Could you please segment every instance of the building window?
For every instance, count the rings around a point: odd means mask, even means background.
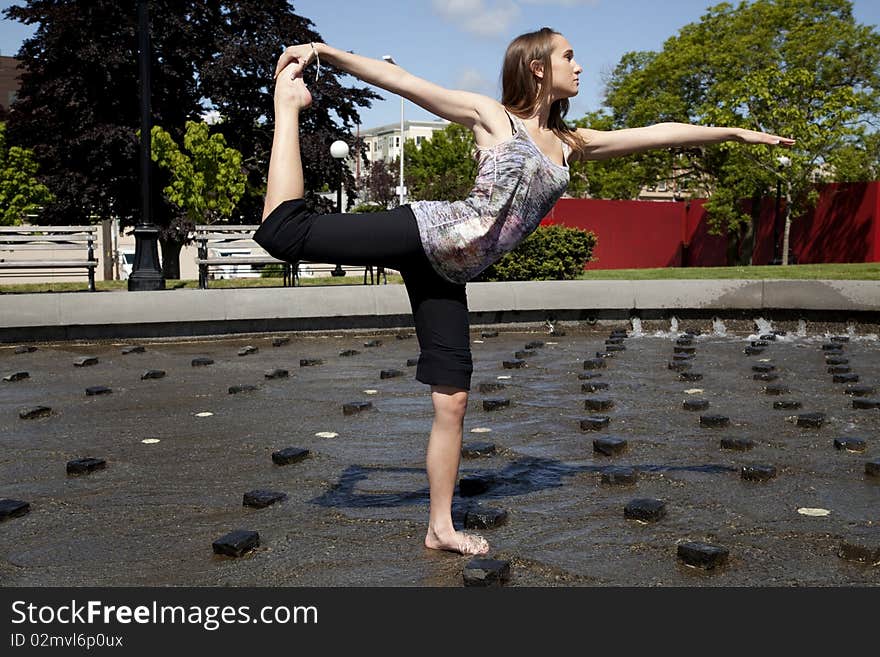
[[[667,192],[667,181],[663,180],[665,181],[660,181],[657,186],[657,191],[660,192]]]

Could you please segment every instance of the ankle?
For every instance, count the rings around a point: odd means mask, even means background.
[[[438,524],[429,523],[428,530],[427,529],[429,535],[437,538],[448,536],[455,533],[455,527],[450,523],[436,523]]]
[[[299,114],[302,108],[287,101],[281,102],[276,99],[274,105],[274,113],[276,118],[276,122],[280,119],[298,120]]]

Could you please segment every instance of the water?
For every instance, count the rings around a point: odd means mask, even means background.
[[[773,330],[772,322],[765,319],[761,317],[754,319],[754,321],[756,328],[756,336],[764,335],[772,333],[774,329]]]
[[[270,336],[146,344],[146,354],[120,355],[121,344],[59,344],[21,355],[0,347],[0,372],[30,371],[30,380],[0,384],[0,497],[31,501],[31,514],[4,522],[0,543],[6,585],[272,585],[285,586],[459,585],[464,558],[421,548],[428,511],[424,457],[432,416],[430,394],[404,363],[418,352],[416,341],[385,336],[306,337],[293,335],[290,345],[273,349]],[[877,584],[878,570],[846,565],[835,556],[839,539],[876,520],[880,484],[864,478],[864,461],[880,457],[880,412],[853,409],[844,385],[832,383],[820,346],[830,332],[801,325],[758,356],[744,356],[742,343],[751,329],[732,321],[705,322],[691,370],[704,376],[698,383],[684,382],[668,366],[679,324],[632,319],[633,334],[598,377],[610,388],[593,396],[581,391],[582,360],[601,349],[610,329],[572,330],[537,351],[523,370],[504,370],[501,363],[530,340],[546,338],[550,333],[507,333],[472,344],[475,372],[463,440],[494,442],[496,455],[460,463],[461,475],[484,474],[490,486],[483,496],[454,498],[454,518],[460,527],[468,510],[479,504],[507,509],[508,524],[485,532],[495,554],[514,560],[513,586],[573,584],[624,585],[832,585]],[[675,543],[684,540],[714,541],[731,549],[731,564],[718,575],[702,576],[675,564]],[[861,383],[880,386],[880,347],[874,327],[859,327],[844,348]],[[211,555],[211,541],[239,526],[260,532],[262,549],[239,561],[222,560]],[[768,358],[803,410],[777,411],[750,366]],[[623,520],[623,506],[636,497],[663,499],[668,513],[660,523],[644,525]],[[579,430],[586,396],[613,398],[609,430],[596,433]],[[682,400],[697,397],[710,401],[707,412],[730,416],[728,429],[701,429],[698,413],[683,411]],[[259,511],[242,506],[242,494],[258,487],[286,492],[288,501]],[[108,459],[106,471],[68,479],[64,462],[84,455]],[[612,466],[632,466],[640,475],[635,487],[602,486],[600,475]],[[766,483],[743,482],[738,474],[743,465],[775,464],[780,475]],[[627,439],[627,451],[612,458],[593,453],[592,440],[602,435]],[[309,448],[312,457],[291,466],[274,466],[270,453],[288,446]],[[827,419],[822,429],[801,429],[784,418],[802,412],[825,412]],[[842,434],[867,438],[867,453],[837,452],[831,442]],[[55,414],[42,420],[19,420],[18,409],[41,403],[52,406]],[[752,439],[756,448],[744,453],[719,449],[721,437]],[[342,403],[370,399],[373,411],[344,417]],[[482,410],[483,398],[509,397],[511,407],[491,412]],[[508,389],[483,395],[476,384],[502,377]],[[279,366],[290,370],[289,379],[265,380],[263,372]],[[110,385],[111,396],[85,397],[85,386]],[[818,519],[796,513],[802,507],[829,509],[831,515]],[[229,395],[229,385],[257,383],[256,392]],[[197,354],[214,358],[215,365],[194,369],[189,363]],[[146,368],[167,370],[165,379],[140,381]],[[75,369],[74,359],[96,354],[99,365]],[[405,377],[380,380],[380,369],[404,369]],[[298,367],[300,358],[324,358],[322,367]],[[255,355],[236,356],[246,343],[260,347]],[[369,337],[383,337],[383,347],[363,349]],[[359,356],[339,358],[343,349],[359,349]]]
[[[641,337],[645,334],[642,329],[642,323],[640,317],[632,317],[631,320],[632,329],[631,334],[632,337]]]

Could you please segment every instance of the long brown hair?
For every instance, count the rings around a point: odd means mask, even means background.
[[[517,37],[509,44],[505,56],[502,71],[502,105],[521,118],[532,116],[540,103],[548,96],[553,83],[551,57],[553,45],[552,40],[554,34],[561,34],[547,26],[537,31],[523,34]],[[586,146],[586,141],[563,121],[569,109],[569,100],[565,98],[554,101],[550,107],[548,122],[548,127],[562,140],[567,143],[576,151]],[[529,65],[532,60],[543,62],[544,72],[543,84],[539,84]]]

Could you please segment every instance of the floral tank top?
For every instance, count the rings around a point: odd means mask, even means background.
[[[558,165],[543,153],[531,137],[520,119],[507,113],[513,130],[513,137],[491,147],[477,147],[478,172],[475,184],[467,198],[461,201],[417,201],[409,205],[416,218],[423,247],[430,262],[441,276],[454,283],[466,283],[510,251],[535,230],[566,190],[569,180],[568,158],[571,148],[563,141],[564,166]]]

